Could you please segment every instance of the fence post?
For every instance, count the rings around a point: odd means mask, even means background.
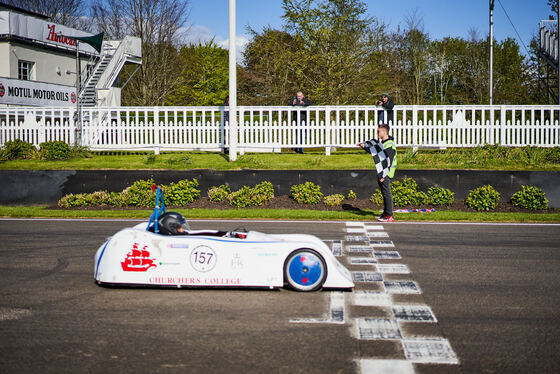
[[[506,116],[506,108],[503,104],[500,107],[500,123],[499,132],[500,130],[499,139],[499,145],[503,145],[505,140],[504,134],[505,136]]]
[[[412,143],[413,149],[415,152],[418,148],[417,141],[417,133],[418,113],[418,106],[413,104],[412,109],[412,121],[411,125],[412,137]]]
[[[330,156],[331,152],[331,146],[332,138],[331,133],[330,112],[329,107],[326,107],[325,112],[325,123],[326,139],[326,143],[325,152],[326,156]]]
[[[155,131],[154,138],[154,154],[159,156],[160,152],[160,133],[159,112],[157,108],[157,106],[154,111],[154,127]]]

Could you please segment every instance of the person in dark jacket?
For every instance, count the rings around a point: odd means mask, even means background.
[[[397,163],[397,152],[395,143],[393,137],[388,134],[390,129],[387,124],[383,124],[378,127],[377,131],[378,139],[373,139],[362,143],[358,143],[359,146],[372,155],[375,163],[378,183],[383,197],[384,209],[377,221],[384,222],[393,222],[393,201],[391,189],[391,181],[395,174]]]
[[[302,91],[298,91],[292,100],[289,104],[290,106],[305,107],[313,105],[304,95]],[[301,110],[293,113],[293,119],[299,120],[297,124],[300,126],[305,126],[307,119],[307,110]],[[307,130],[299,130],[299,139],[302,143],[305,139],[307,134]],[[298,153],[302,154],[304,153],[303,148],[295,148],[294,151]]]
[[[379,113],[379,123],[382,124],[384,123],[392,125],[393,123],[393,111],[394,103],[392,99],[385,93],[381,95],[381,99],[376,102],[376,106],[380,106],[384,109]]]

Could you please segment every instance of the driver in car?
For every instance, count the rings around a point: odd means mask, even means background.
[[[159,217],[158,222],[159,234],[166,235],[187,235],[191,236],[195,235],[206,236],[216,236],[223,237],[228,233],[226,231],[206,230],[202,230],[192,231],[189,226],[186,220],[180,213],[174,212],[167,212]]]

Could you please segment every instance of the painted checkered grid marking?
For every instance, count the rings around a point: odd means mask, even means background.
[[[392,241],[388,240],[369,240],[370,245],[374,246],[375,247],[394,247],[394,243]]]
[[[376,264],[369,261],[369,257],[350,257],[350,265],[356,265],[373,264],[378,272],[369,272],[380,274],[385,292],[354,290],[353,301],[354,305],[389,308],[394,318],[356,318],[355,323],[357,338],[363,340],[391,339],[392,340],[400,340],[407,360],[385,360],[381,358],[359,358],[359,369],[361,373],[398,373],[409,374],[415,372],[413,363],[457,364],[459,361],[447,339],[435,337],[417,338],[403,338],[399,326],[399,322],[437,323],[437,319],[429,306],[421,304],[417,305],[407,304],[394,304],[391,294],[421,294],[421,290],[417,283],[411,280],[383,280],[384,274],[409,274],[409,268],[403,264]],[[371,260],[386,259],[398,260],[402,258],[397,251],[373,251]],[[369,240],[370,244],[374,247],[394,247],[393,241],[379,241]],[[368,272],[353,272],[354,280],[357,274]]]
[[[421,292],[420,288],[416,282],[409,280],[403,281],[383,281],[383,284],[387,293],[392,294],[420,294]]]
[[[378,266],[377,264],[377,269],[380,273],[385,274],[410,274],[409,270],[407,266],[403,264],[379,264]]]
[[[370,240],[370,237],[363,235],[347,235],[345,238],[346,241],[353,242],[366,242]]]
[[[378,259],[401,259],[401,258],[400,254],[396,251],[374,251],[373,254],[374,257]]]
[[[381,231],[375,231],[373,232],[369,232],[366,234],[368,238],[374,238],[389,237],[389,235],[387,232]]]
[[[432,311],[430,307],[426,305],[393,305],[392,308],[393,313],[396,319],[400,321],[411,322],[432,322],[436,324],[437,320]]]
[[[354,305],[363,306],[387,307],[391,307],[393,304],[391,299],[389,295],[384,292],[372,291],[354,291]]]
[[[351,257],[350,260],[350,264],[353,265],[370,265],[377,264],[378,261],[375,258],[371,257]]]
[[[417,338],[415,339],[406,339],[402,340],[403,347],[407,360],[418,363],[438,363],[457,364],[459,363],[458,359],[449,342],[447,339],[439,338]]]
[[[342,256],[342,241],[340,240],[334,240],[332,244],[332,252],[335,257],[338,257]]]
[[[370,225],[364,224],[364,227],[366,231],[381,230],[383,230],[384,229],[382,225]]]
[[[377,272],[352,272],[352,277],[353,275],[354,282],[379,282],[383,281],[383,279],[381,273]]]
[[[404,360],[376,359],[360,359],[359,361],[361,373],[382,374],[414,374],[414,370],[412,362]]]
[[[357,318],[356,321],[357,335],[359,339],[367,340],[390,339],[388,340],[402,339],[402,335],[398,324],[396,320],[392,319],[361,318]]]
[[[348,245],[350,246],[346,246],[348,253],[373,253],[374,249],[372,246],[368,245]]]

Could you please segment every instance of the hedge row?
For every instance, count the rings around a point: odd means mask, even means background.
[[[66,143],[62,141],[54,141],[44,142],[39,145],[39,149],[35,148],[31,143],[17,139],[12,141],[7,141],[0,149],[0,161],[6,161],[20,159],[62,160],[65,160],[70,158],[79,156],[84,157],[89,155],[87,148],[81,147],[71,147]]]
[[[154,207],[155,201],[155,194],[152,188],[154,179],[136,181],[133,185],[120,192],[99,191],[88,194],[69,194],[59,200],[58,206],[65,208],[71,207],[108,206],[125,207],[123,206]],[[447,188],[437,187],[431,187],[425,192],[418,190],[417,182],[410,178],[399,181],[394,181],[391,186],[392,195],[395,207],[430,205],[434,206],[451,205],[454,201],[454,193]],[[232,207],[240,207],[261,206],[269,202],[274,196],[274,186],[269,182],[265,181],[252,187],[244,186],[233,192],[228,185],[215,186],[209,189],[207,193],[210,201],[215,202],[227,201]],[[313,205],[321,202],[330,207],[340,206],[345,199],[357,199],[356,193],[350,190],[347,197],[341,194],[324,196],[319,186],[311,181],[291,186],[291,196],[297,203]],[[191,180],[185,179],[162,187],[166,203],[175,206],[184,206],[197,200],[200,196],[199,184],[196,179]],[[470,192],[464,204],[477,211],[486,211],[495,209],[501,194],[488,184]],[[522,190],[515,193],[511,200],[513,205],[527,209],[537,210],[548,208],[548,202],[543,191],[533,186],[522,186]],[[369,200],[376,204],[383,204],[383,199],[380,191],[376,190]]]

